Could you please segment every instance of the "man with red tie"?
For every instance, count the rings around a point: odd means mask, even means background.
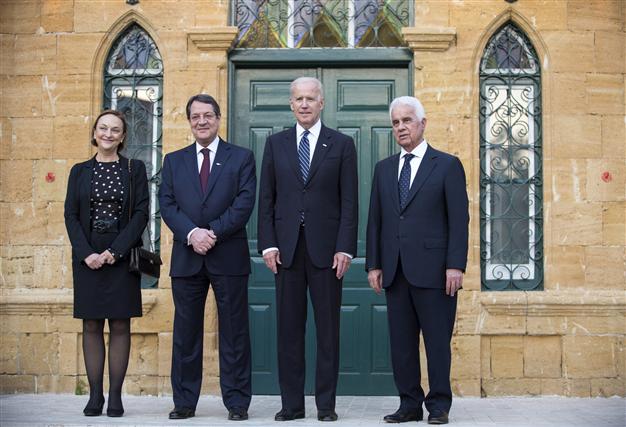
[[[169,414],[170,420],[194,417],[202,382],[203,336],[204,309],[209,287],[213,287],[218,310],[220,383],[223,401],[229,412],[228,420],[247,420],[251,394],[251,369],[247,285],[250,272],[250,260],[245,226],[254,207],[256,188],[255,160],[250,150],[227,143],[218,136],[221,113],[218,103],[209,95],[200,94],[191,97],[187,104],[186,111],[195,143],[165,156],[159,193],[161,216],[173,233],[173,244],[170,273],[175,307],[171,380],[175,407]]]

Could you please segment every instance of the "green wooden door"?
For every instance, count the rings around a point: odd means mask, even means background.
[[[325,105],[322,115],[323,123],[353,137],[358,152],[359,194],[359,220],[358,251],[350,269],[344,279],[341,315],[341,349],[338,394],[349,395],[396,395],[391,369],[385,298],[377,295],[369,288],[364,267],[366,226],[370,187],[375,163],[396,151],[389,122],[388,107],[393,97],[408,94],[407,66],[383,68],[324,67],[310,68],[236,68],[231,103],[231,142],[248,147],[254,152],[259,170],[266,136],[294,125],[294,119],[288,103],[290,81],[300,76],[315,76],[324,83]],[[249,297],[252,351],[253,393],[258,394],[279,394],[277,376],[275,290],[274,278],[257,253],[256,236],[256,207],[248,226],[253,269],[250,279]],[[315,335],[312,311],[309,303],[307,331],[307,394],[314,391]]]

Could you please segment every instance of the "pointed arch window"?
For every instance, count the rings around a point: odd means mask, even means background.
[[[494,34],[487,44],[480,65],[480,216],[481,238],[481,278],[483,290],[543,290],[543,192],[542,169],[542,112],[540,63],[532,45],[524,33],[514,23],[507,23]]]
[[[125,115],[128,127],[125,145],[122,155],[142,160],[146,164],[150,195],[150,214],[149,223],[143,237],[144,244],[160,252],[160,214],[157,195],[160,178],[162,155],[163,62],[158,49],[151,37],[138,24],[132,24],[114,41],[104,66],[103,107],[122,111]],[[142,278],[142,287],[156,287],[158,280],[146,276]]]
[[[367,47],[396,47],[404,45],[400,28],[410,25],[413,0],[236,0],[234,10],[234,21],[239,30],[236,48],[286,48],[331,47],[358,48]]]

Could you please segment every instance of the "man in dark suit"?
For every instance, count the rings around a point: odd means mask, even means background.
[[[316,403],[319,421],[336,421],[335,400],[339,366],[339,322],[343,276],[347,270],[356,251],[358,203],[356,150],[351,138],[324,126],[319,118],[324,104],[321,81],[304,76],[291,82],[290,105],[297,121],[294,127],[269,137],[266,142],[260,180],[258,235],[258,248],[268,268],[275,274],[277,306],[278,373],[283,408],[275,415],[276,422],[304,418],[305,349],[305,329],[307,309],[307,287],[310,294],[314,311],[317,334],[317,357],[315,388]]]
[[[379,162],[376,166],[373,180],[367,230],[367,252],[366,265],[370,286],[379,294],[384,287],[386,295],[394,379],[400,395],[400,407],[395,413],[385,416],[384,420],[392,423],[421,420],[423,416],[422,402],[429,412],[428,423],[433,424],[447,424],[452,398],[450,383],[451,352],[450,345],[456,313],[457,291],[461,288],[467,259],[469,214],[464,170],[458,158],[435,149],[428,145],[423,136],[426,123],[424,109],[416,98],[405,96],[394,99],[389,108],[394,136],[402,151]],[[428,364],[429,393],[425,397],[421,385],[419,346],[419,331],[423,334]]]
[[[165,156],[159,198],[162,218],[174,234],[170,273],[175,310],[173,333],[173,349],[171,378],[175,408],[169,415],[170,420],[194,417],[202,381],[203,335],[204,309],[209,286],[213,287],[218,313],[220,383],[223,401],[229,412],[229,420],[246,420],[251,397],[251,370],[247,284],[250,271],[250,260],[245,227],[254,206],[256,189],[255,162],[251,151],[228,143],[219,137],[220,107],[210,95],[195,95],[189,101],[185,110],[196,142],[191,145]]]

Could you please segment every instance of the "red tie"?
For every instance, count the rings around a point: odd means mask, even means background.
[[[200,172],[200,181],[203,193],[206,193],[210,171],[210,167],[209,148],[204,148],[200,150],[204,156],[201,167]]]

